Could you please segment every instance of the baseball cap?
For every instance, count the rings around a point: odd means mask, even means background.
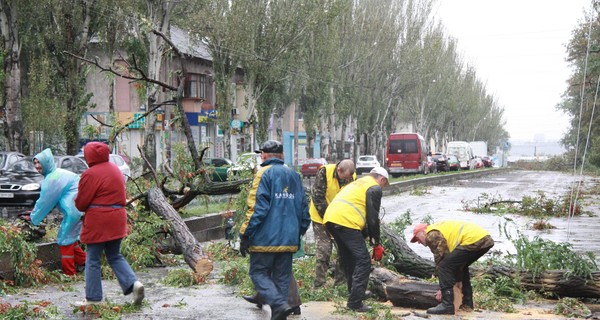
[[[272,140],[268,140],[262,144],[258,150],[255,150],[255,153],[283,153],[283,146],[280,141]]]
[[[385,178],[389,180],[389,175],[387,171],[387,170],[382,167],[375,167],[369,172],[371,173],[375,173],[385,177]]]
[[[426,230],[426,229],[428,226],[429,225],[425,223],[421,223],[416,225],[415,226],[413,232],[413,236],[410,242],[413,243],[417,242],[417,237],[416,239],[417,234],[421,232],[422,231]]]

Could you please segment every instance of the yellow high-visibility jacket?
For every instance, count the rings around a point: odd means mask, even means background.
[[[335,175],[337,164],[329,164],[321,167],[325,167],[325,170],[327,182],[325,197],[327,204],[330,204],[334,198],[338,193],[345,185],[341,187],[339,181]],[[310,207],[310,215],[312,221],[318,223],[323,224],[323,219],[315,206],[313,200],[311,200]],[[354,174],[355,179],[356,174]]]
[[[463,246],[473,244],[489,234],[489,232],[474,223],[463,221],[443,221],[441,222],[432,224],[427,227],[426,232],[430,232],[432,230],[436,230],[440,232],[446,240],[449,252],[451,252],[457,247],[462,245]]]
[[[368,176],[359,179],[351,183],[345,187],[337,194],[329,205],[323,219],[323,223],[331,222],[349,228],[359,230],[363,230],[367,223],[367,202],[366,198],[367,190],[374,186],[379,186],[374,177]],[[378,215],[379,207],[376,208]],[[380,199],[376,202],[380,204]]]

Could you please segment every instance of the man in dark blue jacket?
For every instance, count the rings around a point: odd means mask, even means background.
[[[283,145],[279,142],[272,139],[263,144],[259,150],[263,162],[260,169],[255,176],[247,200],[248,208],[245,221],[240,229],[240,252],[244,255],[250,252],[250,268],[249,273],[257,292],[271,308],[271,319],[285,319],[294,309],[287,303],[291,273],[293,254],[300,248],[300,236],[304,235],[310,224],[308,204],[301,177],[296,171],[284,165],[283,158]]]

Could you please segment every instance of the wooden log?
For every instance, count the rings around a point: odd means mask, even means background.
[[[600,298],[600,271],[592,272],[590,279],[586,279],[576,276],[571,275],[567,272],[563,270],[549,270],[542,273],[535,277],[530,271],[522,271],[507,267],[490,266],[484,269],[480,269],[471,267],[471,275],[478,275],[485,274],[494,278],[502,276],[519,279],[522,287],[527,290],[532,290],[548,294],[557,297],[594,298]],[[381,225],[381,231],[387,242],[386,252],[393,257],[393,265],[400,274],[422,278],[428,278],[435,274],[435,265],[433,261],[419,256],[409,247],[404,239],[395,233],[385,225]]]
[[[385,249],[388,255],[393,255],[393,264],[395,268],[399,273],[424,279],[425,278],[430,278],[435,272],[435,265],[433,261],[422,257],[417,254],[410,248],[402,237],[392,231],[389,227],[382,223],[381,228],[381,232],[387,241],[387,247]]]
[[[477,275],[485,274],[493,277],[504,276],[519,279],[521,286],[527,290],[533,290],[538,292],[549,293],[555,297],[596,298],[600,298],[600,272],[591,272],[591,279],[585,279],[581,277],[570,275],[563,270],[550,270],[543,272],[536,277],[530,272],[517,270],[507,267],[490,266],[484,269],[472,268],[472,274]]]
[[[170,232],[178,247],[182,250],[185,262],[198,274],[204,276],[208,275],[213,269],[212,261],[205,255],[200,245],[192,234],[183,220],[175,209],[170,205],[162,192],[158,188],[154,187],[149,190],[147,199],[151,210],[166,220],[169,224],[170,228]]]
[[[371,283],[371,291],[375,294],[382,300],[389,300],[394,306],[408,308],[425,309],[436,306],[440,303],[436,298],[436,294],[440,286],[436,283],[427,282],[406,277],[385,268],[375,268],[370,275]],[[456,287],[455,292],[455,308],[458,309],[462,300],[462,295],[460,290]]]

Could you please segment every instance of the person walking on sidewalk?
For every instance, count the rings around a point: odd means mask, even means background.
[[[246,218],[240,229],[240,251],[243,256],[250,253],[250,268],[249,273],[258,294],[271,308],[271,320],[285,319],[294,310],[288,303],[289,284],[292,271],[292,265],[293,253],[299,250],[301,236],[304,235],[310,224],[308,204],[301,177],[295,170],[284,165],[283,158],[283,145],[278,141],[270,140],[262,144],[257,152],[261,153],[262,162],[261,167],[255,175],[247,199],[248,209],[246,213]]]
[[[36,170],[45,177],[41,184],[40,196],[30,214],[21,216],[21,219],[29,221],[37,227],[47,215],[56,207],[63,216],[58,232],[57,241],[61,255],[61,262],[63,274],[71,276],[77,274],[77,266],[84,266],[86,259],[86,253],[80,248],[79,241],[82,224],[81,220],[82,214],[75,206],[75,198],[78,193],[79,176],[71,171],[56,167],[53,154],[50,149],[45,149],[33,158],[33,162]]]
[[[310,213],[314,235],[316,256],[314,288],[320,288],[326,283],[333,246],[333,242],[323,223],[323,217],[328,206],[340,190],[349,183],[354,181],[356,177],[354,161],[345,159],[336,164],[330,164],[322,166],[317,172],[313,186],[310,207]],[[335,265],[335,285],[345,282],[345,277],[341,269],[338,256]]]
[[[474,223],[462,221],[445,221],[429,225],[422,223],[414,226],[412,243],[417,242],[430,248],[433,253],[440,286],[440,290],[436,296],[441,302],[438,306],[427,309],[428,314],[455,314],[453,287],[457,282],[461,283],[463,298],[460,309],[470,310],[474,309],[473,298],[473,291],[470,280],[469,266],[490,250],[494,244],[489,232]]]
[[[106,144],[99,142],[89,142],[84,148],[84,156],[90,168],[82,174],[79,185],[79,192],[75,200],[76,207],[81,211],[85,212],[83,219],[83,226],[81,234],[81,241],[86,244],[88,251],[85,272],[85,300],[79,305],[97,304],[103,299],[101,272],[101,258],[103,252],[106,256],[106,260],[116,276],[122,291],[126,295],[133,294],[133,301],[135,305],[140,305],[144,298],[144,287],[120,252],[121,241],[127,234],[127,213],[124,207],[126,203],[126,196],[124,176],[116,165],[109,161],[109,149]]]
[[[348,290],[350,294],[347,301],[347,308],[357,312],[368,312],[371,308],[363,303],[366,298],[366,291],[371,270],[371,259],[365,241],[365,237],[369,237],[373,250],[373,259],[377,261],[381,260],[384,252],[380,239],[380,227],[379,214],[383,187],[389,185],[389,174],[383,167],[376,167],[370,171],[369,176],[358,179],[344,187],[334,198],[326,210],[323,220],[328,231],[333,237],[337,247],[341,266],[344,270],[347,281]]]

